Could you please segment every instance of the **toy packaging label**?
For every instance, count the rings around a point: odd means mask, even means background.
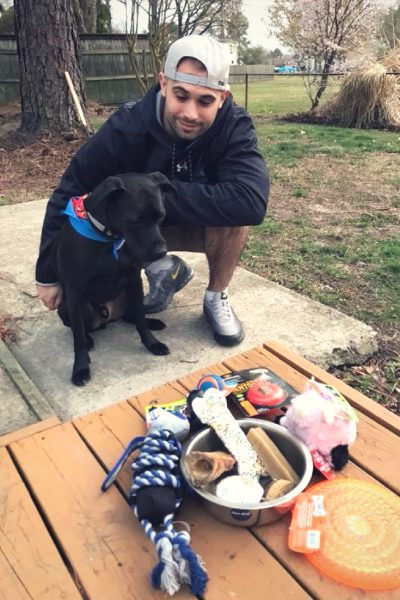
[[[295,505],[289,530],[289,538],[288,542],[289,548],[293,551],[301,553],[312,553],[320,550],[322,541],[327,514],[324,507],[324,496],[320,494],[316,494],[310,497],[305,494],[300,494]]]
[[[158,408],[162,408],[169,411],[175,411],[184,416],[188,418],[188,407],[187,403],[186,398],[180,398],[179,400],[173,401],[169,403],[161,404],[156,403],[145,406],[145,414],[146,424],[148,429],[152,421],[151,417],[151,413],[152,409]]]
[[[286,406],[297,393],[294,389],[277,375],[268,369],[260,366],[259,368],[247,369],[229,373],[222,377],[226,386],[233,389],[226,397],[238,408],[240,413],[247,417],[269,418],[274,419],[277,414],[283,414],[282,407]]]
[[[315,468],[319,470],[319,471],[325,478],[329,480],[335,478],[336,475],[332,467],[317,450],[312,450],[311,453],[312,458]]]

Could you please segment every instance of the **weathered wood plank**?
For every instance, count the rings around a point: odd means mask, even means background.
[[[146,600],[160,598],[160,592],[151,588],[148,581],[149,574],[154,565],[153,546],[147,539],[124,498],[114,486],[104,494],[100,489],[105,473],[71,423],[59,427],[20,441],[11,446],[11,451],[24,474],[51,527],[87,597],[91,600],[110,600],[114,598],[121,600]],[[104,444],[101,436],[99,443]]]
[[[133,437],[146,435],[146,425],[139,413],[140,405],[137,410],[129,402],[119,402],[99,411],[73,419],[73,424],[92,451],[108,471],[112,468],[116,461]],[[133,460],[134,455],[127,461],[118,476],[118,481],[126,491],[132,483],[132,471],[130,466]],[[99,454],[99,440],[101,440],[102,450]],[[134,404],[134,398],[130,401]]]
[[[300,586],[281,566],[254,538],[246,529],[231,527],[212,519],[196,501],[186,499],[177,519],[189,522],[192,539],[191,547],[201,555],[206,564],[210,578],[206,595],[206,599],[221,600],[236,598],[242,600],[264,600],[268,597],[275,598],[289,597],[295,599],[309,597]],[[75,420],[74,424],[101,461],[110,468],[120,454],[122,441],[125,447],[134,435],[142,435],[144,431],[144,423],[138,423],[137,416],[133,416],[126,409],[118,410],[111,407],[106,409],[96,418],[92,415]],[[118,479],[127,492],[130,485],[130,478],[126,469]],[[139,408],[144,403],[140,396],[137,400]],[[159,400],[162,401],[164,397],[162,386]],[[156,394],[158,390],[152,390],[152,395]],[[115,449],[111,448],[114,441]]]
[[[58,417],[54,416],[30,425],[13,432],[7,433],[0,437],[0,447],[4,447],[14,442],[37,433],[58,425],[60,425],[61,422]]]
[[[6,450],[2,447],[0,454],[0,600],[81,600],[81,596],[70,575],[23,482]]]

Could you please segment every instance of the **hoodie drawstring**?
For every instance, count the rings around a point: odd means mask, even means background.
[[[171,177],[179,176],[182,171],[189,171],[189,180],[191,181],[193,180],[192,157],[192,153],[190,149],[188,152],[186,158],[176,162],[176,146],[174,142],[172,149],[171,162]]]

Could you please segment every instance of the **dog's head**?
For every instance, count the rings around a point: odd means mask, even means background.
[[[163,192],[175,189],[164,174],[157,172],[148,174],[129,173],[108,177],[89,194],[85,201],[85,209],[89,214],[89,218],[94,219],[96,224],[104,227],[106,231],[125,238],[127,248],[124,247],[120,257],[141,265],[144,262],[151,262],[165,255],[167,249],[165,241],[161,234],[160,226],[165,216],[165,211],[163,203]]]

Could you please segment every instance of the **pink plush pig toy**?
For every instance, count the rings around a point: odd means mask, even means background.
[[[285,416],[281,418],[280,424],[287,428],[293,435],[305,443],[312,455],[314,464],[322,473],[325,477],[330,478],[333,474],[333,470],[341,470],[349,459],[348,446],[356,440],[358,416],[345,398],[330,386],[318,383],[312,380],[307,385],[305,392],[295,397],[291,402]]]

